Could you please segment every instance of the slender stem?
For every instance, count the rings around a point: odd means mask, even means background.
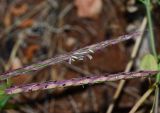
[[[12,88],[5,89],[5,94],[12,94],[25,92],[41,90],[49,89],[62,88],[74,86],[81,86],[89,84],[93,84],[112,81],[115,81],[123,79],[130,79],[134,78],[145,77],[159,73],[159,71],[138,71],[136,72],[125,72],[114,74],[108,74],[107,72],[107,74],[92,76],[78,78],[74,78],[69,80],[57,81],[53,81],[41,83],[36,83],[26,84],[18,86],[10,87]]]
[[[129,113],[135,113],[137,110],[144,102],[151,94],[154,90],[156,86],[155,83],[151,88],[146,91],[143,95],[137,102],[130,111]]]
[[[127,64],[126,69],[125,67],[125,72],[129,72],[131,69],[134,63],[134,60],[138,52],[139,48],[140,45],[142,40],[142,36],[144,32],[144,30],[146,27],[147,22],[147,18],[145,16],[144,18],[141,25],[139,30],[143,32],[142,33],[141,35],[137,37],[136,41],[131,54],[131,59]],[[125,80],[121,80],[113,97],[113,99],[114,101],[109,105],[107,110],[106,113],[112,113],[113,109],[114,109],[115,103],[121,93],[124,86],[126,82]]]
[[[126,40],[136,37],[142,34],[138,31],[127,35],[120,36],[119,38],[110,40],[103,41],[99,43],[88,46],[85,47],[75,51],[68,53],[56,56],[56,57],[42,61],[39,62],[31,65],[30,66],[26,66],[18,69],[13,70],[0,74],[0,79],[2,80],[21,74],[23,74],[31,72],[37,71],[48,66],[63,62],[64,61],[69,61],[70,64],[72,60],[73,61],[78,60],[82,60],[86,57],[90,59],[92,59],[92,56],[89,54],[91,54],[106,47],[110,45],[113,45]]]
[[[148,26],[150,34],[150,44],[152,52],[156,58],[157,60],[157,56],[155,44],[155,39],[154,41],[155,37],[154,39],[153,27],[151,13],[151,4],[150,0],[146,0],[146,4],[145,2],[146,7],[148,22]],[[158,113],[157,109],[158,111],[159,102],[159,98],[158,100],[159,96],[159,87],[156,87],[155,94],[155,103],[154,112],[157,113]],[[160,81],[160,76],[158,73],[156,76],[156,82],[159,83]]]
[[[150,44],[152,52],[157,59],[157,55],[155,47],[155,42],[154,38],[153,27],[151,15],[151,5],[150,0],[146,0],[146,7],[148,22],[148,26],[150,34]]]

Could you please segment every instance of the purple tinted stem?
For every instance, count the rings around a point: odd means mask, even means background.
[[[71,58],[74,58],[72,57],[79,59],[84,57],[82,56],[86,56],[88,55],[92,52],[94,52],[98,50],[102,49],[110,45],[116,44],[118,43],[132,38],[135,37],[139,36],[142,33],[137,31],[137,32],[132,33],[127,35],[120,36],[119,38],[111,40],[104,41],[96,44],[91,45],[75,51],[65,54],[59,55],[53,58],[49,59],[33,64],[29,66],[27,66],[13,70],[3,73],[0,75],[0,79],[3,80],[8,78],[11,77],[21,74],[23,74],[36,71],[41,69],[50,65],[56,64],[62,62],[62,61],[71,60]]]
[[[69,80],[57,81],[50,82],[38,83],[33,83],[24,85],[16,86],[6,89],[5,92],[7,94],[14,94],[24,92],[35,91],[40,90],[51,89],[62,88],[66,87],[77,86],[89,84],[93,84],[105,82],[110,81],[115,81],[123,79],[128,79],[142,77],[146,77],[150,75],[153,75],[159,73],[159,71],[138,71],[136,72],[126,72],[114,74],[106,74],[95,76],[91,76],[79,78],[74,78]]]

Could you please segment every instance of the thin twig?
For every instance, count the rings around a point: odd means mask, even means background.
[[[93,74],[89,72],[84,70],[85,69],[82,69],[74,65],[66,63],[67,62],[62,63],[68,68],[81,74],[83,75],[81,76],[84,76],[93,75]],[[137,94],[135,93],[137,92],[129,88],[125,88],[123,89],[125,93],[131,96],[136,99],[139,98],[141,97]],[[110,82],[106,84],[106,85],[114,88],[115,90],[118,86],[119,85],[113,82]]]
[[[46,1],[44,1],[38,5],[33,9],[32,8],[32,12],[31,10],[30,12],[25,14],[21,19],[17,20],[9,27],[5,29],[4,30],[2,34],[0,34],[0,39],[4,37],[6,35],[12,30],[18,26],[25,20],[31,17],[39,11],[43,9],[46,4]]]
[[[16,42],[14,46],[10,56],[9,59],[8,63],[5,65],[5,69],[8,70],[16,56],[18,50],[21,43],[22,43],[23,39],[21,36]]]
[[[129,72],[132,67],[134,63],[134,60],[138,52],[139,47],[142,40],[142,36],[143,32],[136,40],[136,42],[133,49],[131,56],[131,59],[128,63],[126,67],[125,72]],[[113,111],[114,105],[115,100],[117,100],[126,82],[125,80],[121,80],[115,93],[113,97],[113,101],[114,100],[109,106],[106,112],[107,113],[111,113]],[[144,18],[140,28],[140,31],[144,32],[145,26],[146,28],[147,20],[145,16]]]
[[[91,45],[75,51],[68,53],[56,56],[56,57],[36,63],[29,66],[27,66],[14,70],[9,71],[1,74],[0,77],[1,80],[7,79],[7,78],[21,74],[25,74],[25,73],[37,71],[41,69],[50,65],[56,64],[58,63],[62,63],[60,62],[68,60],[70,64],[73,61],[78,60],[82,60],[86,57],[89,57],[87,58],[92,59],[92,56],[90,54],[95,52],[96,51],[100,50],[110,45],[113,45],[118,43],[132,38],[141,35],[141,32],[137,32],[139,31],[126,35],[120,36],[119,38],[111,40],[104,41],[96,44]]]
[[[68,98],[68,99],[70,103],[73,108],[74,113],[80,113],[80,109],[79,111],[78,106],[77,104],[73,98],[73,97],[69,95]]]
[[[135,113],[137,110],[143,103],[150,95],[154,90],[156,86],[156,84],[154,84],[151,88],[146,91],[140,99],[138,99],[137,103],[136,103],[132,109],[131,109],[129,113]]]
[[[6,89],[5,89],[4,93],[7,94],[12,94],[25,92],[41,90],[49,89],[64,88],[74,86],[79,86],[88,84],[92,84],[101,83],[109,81],[115,81],[123,79],[129,79],[141,77],[145,77],[159,73],[159,71],[139,71],[135,72],[125,72],[114,74],[108,74],[107,72],[107,74],[92,76],[78,78],[74,78],[69,80],[57,81],[53,81],[41,83],[37,83],[25,84],[18,86],[14,86],[10,88]]]

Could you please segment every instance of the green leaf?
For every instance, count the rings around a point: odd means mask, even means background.
[[[158,5],[160,5],[160,0],[157,0]]]
[[[146,0],[138,0],[144,4],[146,4]]]
[[[145,70],[158,70],[158,65],[155,57],[151,54],[146,54],[148,55],[145,55],[141,61],[140,68],[140,69]]]
[[[157,82],[160,82],[160,72],[157,76]],[[160,70],[160,62],[158,65],[158,70]]]
[[[6,104],[11,97],[10,95],[0,95],[0,109],[2,109]]]
[[[4,93],[4,91],[7,87],[7,84],[3,83],[4,84],[0,84],[0,109],[2,109],[6,104],[11,97],[11,95],[8,95]]]
[[[159,64],[160,62],[160,55],[158,55],[157,57]]]

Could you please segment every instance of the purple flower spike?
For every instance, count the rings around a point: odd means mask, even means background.
[[[35,83],[23,85],[11,87],[12,88],[5,89],[5,93],[8,94],[13,94],[25,92],[41,90],[49,89],[53,89],[65,87],[78,86],[82,85],[91,84],[101,83],[109,81],[115,81],[123,79],[130,79],[134,78],[145,77],[159,73],[159,71],[138,71],[136,72],[125,72],[114,74],[106,74],[94,76],[83,77],[81,78],[76,78],[68,80],[58,81],[49,82],[39,83]]]
[[[141,34],[140,30],[138,33],[138,31],[127,35],[120,36],[119,38],[111,40],[104,41],[96,44],[91,45],[75,51],[65,54],[59,55],[53,58],[49,59],[33,64],[29,66],[27,66],[14,70],[13,70],[0,74],[0,80],[3,80],[20,74],[24,74],[27,73],[37,71],[41,69],[50,65],[57,64],[57,63],[61,63],[62,61],[66,61],[66,60],[70,62],[71,63],[72,61],[79,60],[83,60],[84,57],[88,57],[86,58],[92,59],[92,56],[89,54],[91,54],[110,45],[116,44],[118,43],[132,38],[135,37],[139,36]]]

